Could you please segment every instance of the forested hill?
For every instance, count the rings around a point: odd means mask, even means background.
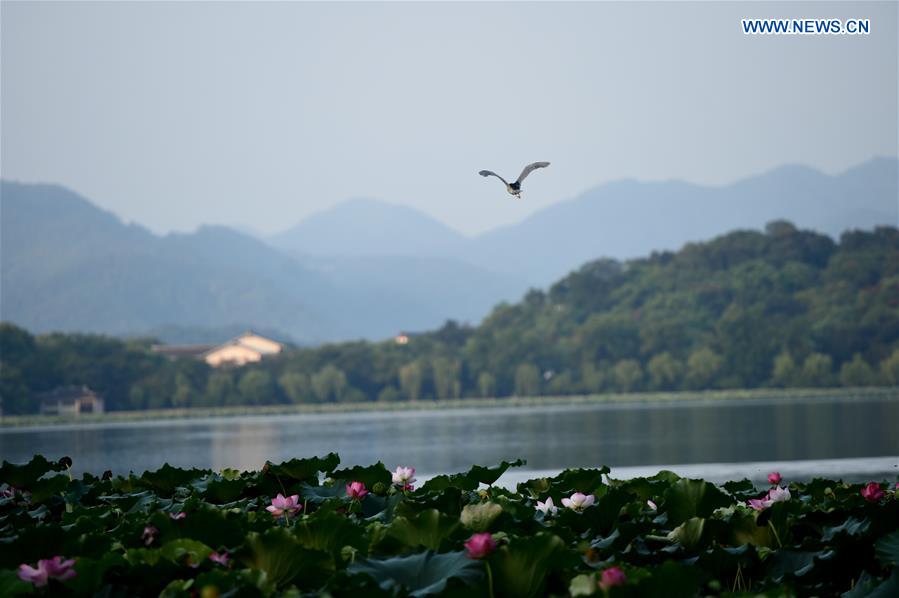
[[[35,411],[35,393],[63,384],[86,384],[105,395],[109,409],[128,409],[176,406],[379,400],[421,400],[460,397],[588,393],[622,391],[731,388],[899,385],[899,230],[893,227],[847,232],[836,242],[827,236],[797,229],[787,222],[773,222],[763,232],[736,231],[710,241],[628,262],[601,259],[590,262],[544,291],[533,290],[517,305],[499,305],[476,329],[449,323],[436,331],[411,336],[409,344],[356,342],[291,351],[286,355],[240,369],[212,370],[198,361],[168,361],[147,351],[149,341],[127,343],[97,336],[51,335],[35,337],[6,323],[0,331],[0,379],[4,413]]]

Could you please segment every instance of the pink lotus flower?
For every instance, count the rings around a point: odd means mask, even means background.
[[[562,501],[563,506],[579,512],[594,504],[595,499],[594,495],[585,495],[577,491],[576,493],[572,494],[570,498],[563,498]]]
[[[877,482],[871,482],[861,489],[861,493],[864,498],[870,502],[878,502],[886,495]]]
[[[274,516],[279,517],[285,514],[289,516],[294,514],[304,507],[298,503],[299,497],[298,495],[293,495],[289,497],[285,497],[279,492],[276,497],[271,501],[271,505],[265,508]]]
[[[765,497],[757,499],[751,499],[748,501],[748,505],[755,510],[760,511],[770,507],[777,502],[784,502],[791,499],[789,488],[776,486],[767,492]]]
[[[558,507],[554,505],[552,497],[548,497],[545,502],[537,501],[535,509],[542,512],[546,515],[556,515],[558,511]]]
[[[354,481],[346,485],[346,492],[348,496],[354,499],[360,500],[370,492],[366,488],[363,482]]]
[[[778,472],[773,472],[768,474],[767,478],[769,483],[773,485],[779,485],[782,480],[782,475]]]
[[[216,552],[212,552],[209,556],[209,559],[214,562],[226,567],[229,565],[230,558],[227,552],[224,552],[220,554]]]
[[[169,513],[169,517],[173,520],[182,520],[186,517],[186,513],[184,512],[180,512],[176,513]]]
[[[21,564],[17,574],[20,580],[33,583],[37,587],[42,587],[46,585],[50,579],[56,579],[60,581],[64,581],[75,577],[77,574],[73,568],[75,563],[74,559],[65,560],[60,556],[55,556],[50,559],[42,559],[38,561],[36,569],[26,564]]]
[[[20,564],[17,575],[19,579],[25,582],[31,582],[36,587],[42,587],[47,585],[48,581],[48,573],[45,566],[43,564],[44,561],[39,561],[37,569],[25,564]]]
[[[496,542],[490,533],[475,533],[464,545],[467,550],[467,557],[473,559],[481,559],[493,552],[496,548]]]
[[[622,585],[626,582],[626,576],[622,569],[616,566],[613,566],[602,571],[599,586],[603,591],[607,591],[612,587]]]
[[[157,536],[159,531],[156,527],[150,525],[145,527],[141,537],[145,545],[147,546],[151,545]]]
[[[658,506],[655,502],[651,500],[647,500],[646,502],[647,506],[650,510],[654,512],[658,510]]]
[[[398,485],[411,489],[411,484],[416,481],[414,477],[415,472],[415,468],[398,466],[392,475],[392,483]]]

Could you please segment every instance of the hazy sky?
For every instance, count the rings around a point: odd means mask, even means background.
[[[159,232],[192,229],[202,222],[239,225],[268,233],[282,230],[306,216],[351,197],[373,197],[416,207],[469,234],[517,221],[539,208],[571,197],[596,184],[626,177],[651,180],[678,178],[704,183],[724,183],[786,163],[805,163],[834,174],[876,155],[897,155],[897,3],[743,3],[739,2],[537,3],[18,3],[2,2],[2,61],[0,145],[3,178],[64,184],[123,217]],[[873,28],[869,36],[745,36],[740,29],[741,17],[870,18]],[[527,179],[523,202],[512,201],[496,179],[482,179],[476,172],[484,167],[515,177],[524,163],[548,159],[553,165]]]

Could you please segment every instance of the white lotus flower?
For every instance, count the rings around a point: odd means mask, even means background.
[[[409,467],[398,466],[392,475],[392,482],[398,485],[405,486],[416,481],[414,477],[415,472],[415,468]]]
[[[768,500],[771,504],[779,502],[787,501],[791,499],[791,495],[789,489],[786,487],[782,487],[776,486],[770,490],[768,494]]]
[[[594,495],[585,495],[577,491],[576,493],[572,494],[570,498],[563,498],[562,501],[563,506],[579,512],[594,504],[595,500]]]
[[[545,502],[537,501],[536,510],[540,511],[546,514],[556,515],[558,511],[558,507],[554,505],[553,499],[550,497],[548,497]]]

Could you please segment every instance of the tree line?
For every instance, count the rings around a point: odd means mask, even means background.
[[[288,403],[439,400],[452,398],[745,388],[899,385],[899,229],[888,227],[844,233],[838,241],[779,220],[760,231],[736,231],[704,243],[690,243],[677,252],[659,252],[642,259],[623,261],[602,259],[590,262],[545,290],[532,290],[517,304],[500,304],[476,328],[449,321],[438,330],[410,335],[409,343],[357,341],[297,349],[246,367],[214,369],[197,360],[171,360],[150,351],[153,339],[124,340],[88,334],[33,335],[9,323],[0,324],[0,395],[4,414],[37,412],[37,394],[62,385],[85,384],[103,395],[109,410]]]

